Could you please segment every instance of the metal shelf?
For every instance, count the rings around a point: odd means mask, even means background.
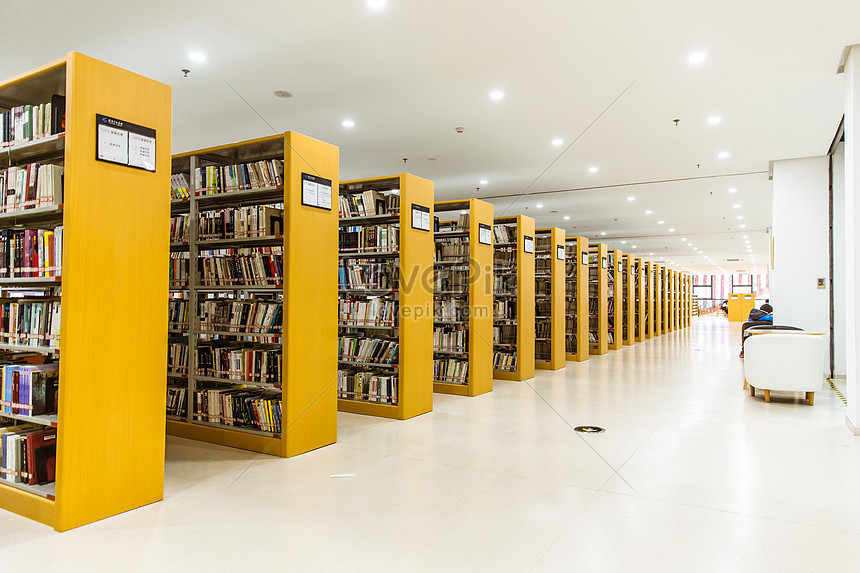
[[[246,284],[244,285],[201,285],[193,287],[189,290],[200,291],[207,291],[212,292],[245,290],[252,291],[279,291],[283,290],[283,285],[250,285]]]
[[[27,492],[52,501],[55,499],[55,482],[42,485],[31,485],[23,483],[16,483],[5,480],[0,480],[0,484]]]
[[[242,385],[266,389],[277,390],[281,390],[281,385],[279,384],[242,380],[230,379],[218,377],[195,375],[194,378],[197,381],[216,383],[221,383],[231,385]]]
[[[468,351],[455,351],[443,350],[435,348],[433,350],[433,354],[439,354],[457,356],[467,356],[469,355]]]
[[[270,235],[272,236],[250,237],[245,237],[218,239],[199,240],[195,242],[199,250],[212,250],[230,248],[246,248],[268,246],[276,246],[283,245],[283,235]]]
[[[339,252],[339,258],[361,258],[365,259],[372,258],[396,258],[400,256],[400,252],[387,252],[365,251],[359,252]]]
[[[350,294],[379,295],[396,295],[400,292],[396,289],[349,289],[339,288],[337,293]]]
[[[60,351],[60,348],[38,347],[25,346],[6,344],[0,344],[0,350],[6,350],[29,353],[48,355],[59,355]]]
[[[223,429],[229,431],[233,431],[280,439],[281,435],[277,433],[268,432],[251,428],[214,423],[198,420],[192,420],[191,424],[211,427]]]
[[[53,159],[64,159],[65,137],[64,133],[49,136],[32,141],[0,149],[0,168],[6,168],[31,163],[36,163],[44,160]]]
[[[50,414],[35,416],[28,416],[24,415],[0,412],[0,417],[4,417],[26,422],[33,423],[50,427],[56,428],[58,424],[58,414]]]
[[[239,332],[215,330],[195,330],[194,334],[208,335],[213,336],[252,336],[264,338],[279,338],[283,337],[283,333],[272,333],[250,332]]]
[[[395,370],[399,369],[399,364],[395,363],[378,363],[370,362],[350,361],[339,359],[338,364],[342,365],[346,365],[359,367],[378,368],[394,369]]]
[[[339,219],[339,226],[359,226],[363,224],[376,224],[388,222],[395,222],[399,221],[400,214],[383,214],[379,215],[375,215],[343,217]]]
[[[37,286],[47,286],[51,287],[60,285],[62,281],[62,276],[55,276],[53,277],[22,277],[0,278],[0,286],[16,287]]]
[[[63,218],[64,206],[61,204],[30,209],[26,209],[0,213],[0,227],[22,223],[35,225],[39,223],[56,222],[61,222]]]
[[[469,231],[440,231],[434,233],[435,238],[460,237],[469,237],[470,233]]]
[[[247,190],[230,191],[228,192],[209,195],[197,195],[194,199],[197,205],[199,211],[205,211],[218,209],[224,207],[230,207],[276,203],[284,203],[284,191],[283,186],[271,186]]]

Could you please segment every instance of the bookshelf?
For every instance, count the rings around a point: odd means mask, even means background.
[[[633,264],[634,302],[635,311],[633,327],[634,329],[636,342],[641,342],[645,340],[645,331],[646,313],[645,309],[646,301],[646,285],[643,260],[639,257],[632,257]]]
[[[622,277],[621,268],[623,256],[621,250],[607,249],[608,258],[607,281],[607,330],[608,334],[607,341],[609,350],[617,350],[623,348],[623,319],[622,296]]]
[[[436,251],[434,263],[436,277],[434,295],[434,392],[471,396],[475,396],[492,391],[493,280],[494,249],[492,243],[493,205],[477,199],[459,201],[435,202],[434,210],[440,221],[435,233]],[[463,332],[461,346],[450,348],[437,346],[435,341],[457,336],[457,330]]]
[[[655,326],[654,315],[655,292],[654,287],[654,267],[652,262],[646,260],[642,262],[644,266],[643,272],[644,286],[644,309],[645,311],[643,324],[644,330],[644,335],[645,339],[653,339]]]
[[[588,275],[589,301],[588,313],[589,319],[589,351],[591,355],[601,355],[607,353],[609,348],[608,341],[608,273],[609,267],[607,249],[605,243],[589,244],[589,271]]]
[[[671,308],[672,304],[671,295],[671,270],[664,265],[661,269],[662,297],[662,334],[666,334],[671,331]]]
[[[636,309],[635,286],[633,270],[634,262],[634,256],[627,254],[622,254],[621,259],[621,281],[622,313],[623,344],[626,346],[634,344],[636,339],[635,331]]]
[[[565,347],[565,230],[558,228],[535,230],[535,282],[536,286],[535,303],[536,336],[535,351],[536,369],[557,370],[566,366]]]
[[[188,215],[188,242],[173,242],[174,253],[186,252],[193,263],[184,277],[171,281],[171,306],[184,299],[188,301],[188,320],[169,324],[171,340],[177,352],[185,352],[184,365],[168,367],[168,393],[174,408],[167,412],[167,432],[171,435],[283,457],[291,457],[336,442],[336,365],[337,196],[332,192],[330,209],[303,204],[304,175],[327,179],[334,190],[338,182],[338,148],[292,131],[287,133],[189,152],[173,156],[173,174],[184,176],[190,187],[188,200],[172,200],[172,216]],[[284,269],[302,269],[302,273],[288,273]]]
[[[525,216],[495,217],[494,224],[495,253],[494,260],[494,329],[493,333],[494,355],[494,377],[498,379],[522,381],[534,377],[535,363],[535,296],[534,219]]]
[[[673,271],[672,283],[673,295],[672,324],[672,328],[676,330],[681,328],[680,313],[682,297],[681,290],[681,284],[680,273]]]
[[[388,284],[383,288],[364,279],[354,286],[341,283],[340,298],[339,336],[342,343],[349,339],[368,339],[397,345],[394,358],[379,362],[362,363],[355,359],[342,360],[338,372],[338,411],[397,419],[407,419],[432,411],[434,384],[433,372],[434,298],[433,276],[435,243],[433,226],[434,216],[434,186],[432,182],[407,173],[402,174],[343,182],[340,186],[341,201],[367,201],[367,207],[373,206],[373,212],[349,216],[345,211],[340,221],[341,237],[340,263],[344,271],[377,268],[379,277],[387,276]]]
[[[0,83],[1,109],[50,102],[54,94],[65,97],[65,125],[58,133],[5,147],[0,154],[0,171],[37,163],[64,167],[64,185],[62,203],[3,213],[0,223],[2,230],[50,230],[62,226],[61,238],[52,231],[64,255],[53,260],[61,276],[11,278],[8,273],[2,281],[2,297],[26,294],[33,302],[50,300],[63,308],[58,342],[44,344],[35,335],[23,335],[23,342],[0,345],[5,359],[24,358],[32,364],[60,358],[57,413],[33,417],[14,413],[0,414],[0,421],[32,423],[56,440],[55,481],[38,486],[0,479],[0,507],[64,532],[163,499],[164,421],[163,363],[166,352],[165,317],[168,199],[164,192],[170,178],[171,87],[73,51],[63,58]],[[97,113],[156,130],[154,172],[96,160]],[[129,368],[129,340],[134,342],[133,367]]]
[[[653,331],[655,337],[663,334],[663,307],[664,303],[663,292],[663,269],[661,265],[653,264],[654,284],[654,327]]]
[[[588,359],[590,354],[587,334],[589,326],[588,301],[588,276],[589,272],[588,257],[589,246],[588,239],[584,237],[567,237],[565,241],[566,261],[566,290],[565,294],[566,308],[566,322],[565,333],[566,359],[570,361],[583,361]]]

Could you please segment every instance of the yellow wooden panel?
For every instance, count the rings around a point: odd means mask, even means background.
[[[655,318],[654,320],[655,310],[654,267],[650,261],[644,261],[645,300],[646,319],[645,320],[645,338],[649,339],[654,336]]]
[[[517,216],[517,287],[518,291],[517,302],[517,373],[522,381],[534,377],[535,349],[535,264],[534,253],[525,253],[524,246],[524,237],[529,236],[534,239],[535,233],[535,223],[533,218],[524,216]]]
[[[623,345],[631,345],[635,343],[635,291],[633,266],[634,262],[634,258],[628,254],[622,254],[622,267],[623,271],[622,292],[622,296],[626,301],[622,318],[622,326],[626,334],[623,339]]]
[[[284,195],[285,234],[284,239],[284,378],[282,402],[282,455],[294,456],[335,442],[337,437],[337,340],[338,206],[336,191],[339,187],[339,148],[295,132],[284,134]],[[302,205],[302,172],[332,180],[332,209],[328,210]]]
[[[623,348],[623,320],[622,297],[622,277],[618,267],[623,257],[621,250],[608,250],[608,253],[612,253],[612,263],[609,271],[614,277],[612,294],[614,301],[614,319],[613,323],[614,331],[613,341],[607,345],[612,350],[617,350]]]
[[[593,286],[592,281],[597,280],[597,316],[596,329],[592,328],[589,322],[589,330],[596,330],[598,339],[596,343],[589,343],[589,352],[593,355],[601,355],[608,352],[607,336],[608,332],[607,324],[608,314],[608,279],[607,275],[608,263],[607,248],[605,244],[599,243],[589,245],[590,257],[595,259],[589,264],[589,289]],[[590,272],[591,268],[597,268],[596,274]],[[589,290],[589,298],[591,297],[591,290]]]
[[[470,336],[469,396],[476,396],[493,390],[493,276],[494,250],[492,242],[488,245],[479,243],[479,224],[488,225],[492,230],[494,218],[494,205],[477,199],[470,199],[470,251],[472,274],[470,285]]]
[[[750,312],[755,306],[755,295],[748,293],[730,293],[728,299],[728,318],[730,322],[746,322]]]
[[[654,336],[663,335],[663,306],[664,302],[663,297],[663,270],[662,266],[658,264],[654,264],[654,272],[655,282],[654,286],[655,292],[654,299],[655,313],[654,311],[655,319]]]
[[[171,87],[76,53],[69,53],[67,76],[63,288],[61,338],[62,344],[57,470],[57,530],[66,530],[162,499],[163,483],[165,393],[164,384],[168,283],[169,198],[171,127]],[[96,161],[96,112],[157,130],[156,173]]]
[[[638,318],[633,319],[638,322],[634,324],[636,335],[635,333],[636,342],[641,342],[645,340],[646,321],[645,316],[646,296],[644,266],[643,260],[639,257],[634,257],[634,276],[635,290],[634,295],[637,299],[635,303],[638,307]]]
[[[399,175],[401,183],[400,250],[400,369],[400,392],[399,415],[404,419],[430,412],[433,407],[432,346],[433,332],[433,264],[435,245],[432,222],[430,232],[412,228],[411,211],[412,204],[430,208],[430,222],[434,217],[434,183],[407,173]]]
[[[400,406],[381,404],[344,399],[338,399],[337,404],[337,408],[339,411],[351,413],[396,419],[403,419]],[[432,372],[430,379],[432,384]]]
[[[559,246],[564,250],[565,240],[565,232],[562,228],[552,228],[535,230],[536,236],[549,236],[550,240],[549,257],[550,255],[551,307],[550,329],[551,337],[550,360],[541,360],[536,358],[535,365],[536,369],[557,370],[566,366],[565,343],[565,260],[557,258],[557,250]]]
[[[56,511],[55,502],[39,496],[5,485],[0,485],[0,508],[1,508],[51,527],[55,527]]]

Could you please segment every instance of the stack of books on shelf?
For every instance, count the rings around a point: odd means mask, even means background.
[[[61,165],[35,163],[18,167],[14,166],[4,171],[0,170],[0,192],[3,198],[0,212],[8,213],[48,207],[57,207],[63,203],[63,169]]]
[[[399,189],[365,189],[354,192],[342,188],[338,203],[341,222],[339,230],[339,299],[338,304],[339,342],[338,396],[342,400],[398,405],[399,400],[399,371],[400,355],[398,322],[400,229],[399,225],[400,205]]]
[[[7,147],[20,145],[46,138],[52,135],[64,133],[65,129],[65,96],[54,94],[49,102],[16,106],[0,113],[0,147]]]
[[[577,339],[577,287],[579,262],[578,258],[576,245],[572,244],[565,244],[565,251],[565,350],[566,354],[573,355],[578,352]]]
[[[517,366],[517,232],[516,225],[496,224],[494,228],[495,247],[494,262],[494,322],[493,333],[494,355],[493,362],[494,370],[515,371]]]
[[[552,258],[555,254],[551,253],[552,243],[552,235],[535,236],[535,307],[535,326],[536,332],[535,355],[536,360],[547,361],[551,360],[551,305],[552,283],[551,278]]]
[[[193,175],[194,186],[196,195],[211,195],[239,191],[269,188],[283,186],[283,178],[284,168],[283,161],[279,159],[272,159],[234,165],[210,165],[195,168]]]

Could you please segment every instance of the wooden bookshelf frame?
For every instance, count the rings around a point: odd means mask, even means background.
[[[607,272],[609,268],[607,248],[604,243],[589,244],[589,273],[588,277],[589,295],[589,307],[588,311],[589,321],[589,351],[591,355],[602,355],[607,353],[609,348],[607,337],[608,327],[608,277]],[[596,301],[596,314],[592,309],[591,300]],[[592,334],[596,335],[596,341],[591,341]]]
[[[64,205],[52,215],[51,225],[63,224],[61,355],[57,421],[41,423],[57,429],[56,480],[53,486],[40,486],[38,494],[0,481],[0,507],[64,532],[163,499],[164,435],[164,359],[167,348],[164,330],[166,319],[168,229],[171,125],[171,87],[73,51],[63,58],[0,83],[0,105],[5,107],[43,103],[55,93],[66,97],[66,133],[2,150],[2,168],[39,162],[64,163]],[[154,173],[96,160],[96,113],[155,129],[157,140]],[[134,366],[129,369],[128,348],[130,336],[135,342]],[[134,400],[129,399],[129,388],[133,388]]]
[[[191,197],[184,201],[173,200],[174,213],[189,212],[189,253],[192,261],[198,260],[200,251],[220,248],[198,238],[197,219],[199,213],[219,208],[280,203],[284,204],[284,235],[266,240],[238,239],[230,245],[238,248],[275,245],[283,247],[283,284],[280,290],[283,296],[283,364],[281,386],[282,417],[280,434],[194,420],[194,394],[200,381],[212,384],[214,379],[197,375],[198,336],[202,331],[196,311],[190,313],[187,406],[185,418],[172,417],[167,420],[167,434],[282,457],[290,457],[334,443],[337,436],[336,399],[337,361],[337,197],[339,148],[295,132],[281,134],[179,154],[173,157],[174,169],[188,176],[204,164],[229,165],[268,159],[282,159],[284,163],[284,188],[268,188],[208,195],[195,195],[191,178]],[[302,205],[302,173],[324,177],[332,181],[332,210]],[[221,287],[203,285],[195,264],[191,264],[189,280],[190,311],[194,309],[198,298],[208,292],[219,292]],[[264,290],[248,286],[237,290],[228,286],[223,290],[246,294]],[[237,382],[225,380],[224,387],[235,386]],[[302,269],[301,273],[289,272],[290,269]],[[236,338],[253,339],[253,334]]]
[[[466,199],[468,200],[435,202],[434,212],[441,217],[443,213],[467,211],[469,215],[469,264],[470,274],[468,298],[469,302],[469,316],[468,369],[467,384],[456,384],[434,379],[433,390],[438,393],[472,396],[476,396],[492,391],[493,387],[492,366],[493,353],[492,340],[493,316],[493,264],[494,250],[491,237],[490,244],[483,244],[479,241],[480,225],[487,225],[492,233],[494,208],[492,204],[478,199]],[[436,239],[445,238],[446,234],[436,233]]]
[[[628,346],[634,344],[636,340],[635,331],[636,318],[635,279],[633,271],[634,257],[629,254],[621,254],[622,266],[621,270],[622,280],[621,288],[622,292],[622,319],[623,345]]]
[[[517,359],[515,371],[494,370],[493,375],[495,379],[521,381],[533,378],[535,373],[535,277],[534,253],[524,253],[524,241],[527,236],[534,239],[535,231],[535,223],[533,218],[521,215],[508,217],[495,217],[493,225],[515,225],[517,232],[516,250],[517,254],[517,297],[517,340],[516,347]],[[501,245],[494,243],[496,249]]]
[[[588,308],[588,259],[589,243],[585,236],[566,237],[565,244],[566,255],[565,302],[566,323],[565,330],[566,360],[580,362],[589,359],[588,327],[589,323]],[[571,347],[568,342],[572,336],[567,327],[568,323],[576,328],[575,344]],[[575,312],[573,316],[567,314],[569,303],[572,299]]]
[[[607,342],[609,350],[618,350],[623,347],[623,326],[621,318],[623,316],[622,299],[622,275],[621,268],[623,255],[621,251],[616,249],[607,249],[608,262],[607,295],[608,299],[613,300],[613,308],[612,312],[608,312],[608,300],[607,303]],[[609,333],[613,334],[611,342],[609,339]],[[610,276],[612,280],[610,284],[609,279]],[[612,326],[608,326],[611,322]],[[622,328],[618,328],[620,324]]]
[[[663,292],[663,269],[661,264],[653,264],[654,282],[654,332],[654,336],[659,336],[664,334],[663,327],[663,307],[664,303]]]
[[[566,290],[565,279],[565,230],[555,227],[544,229],[535,230],[535,244],[538,236],[550,238],[550,251],[542,252],[535,249],[535,259],[548,255],[551,262],[549,276],[539,277],[536,270],[536,285],[538,280],[550,280],[550,290],[551,312],[548,320],[550,324],[550,339],[546,342],[550,343],[550,360],[543,360],[536,358],[535,365],[537,369],[552,370],[558,370],[565,367],[566,363],[565,348],[565,294]],[[539,297],[536,293],[536,304]],[[559,252],[563,257],[558,257]],[[541,319],[536,318],[536,322]]]
[[[393,405],[337,398],[338,411],[397,419],[408,419],[432,411],[434,386],[433,381],[433,266],[435,239],[432,223],[434,216],[434,183],[406,172],[396,175],[341,182],[341,189],[358,189],[391,188],[393,184],[399,187],[401,208],[398,221],[400,226],[399,260],[399,334],[398,405]],[[412,228],[412,204],[429,208],[430,231]]]
[[[672,305],[671,280],[671,271],[665,264],[661,269],[661,275],[663,300],[662,315],[663,316],[662,329],[663,334],[671,333],[671,309]]]
[[[633,273],[635,308],[634,319],[635,342],[642,342],[646,339],[645,334],[645,324],[646,286],[644,268],[644,264],[641,257],[633,257]]]
[[[644,268],[643,272],[645,297],[644,300],[645,314],[644,327],[644,337],[647,341],[655,336],[655,287],[654,283],[655,275],[654,265],[651,261],[643,260]]]

